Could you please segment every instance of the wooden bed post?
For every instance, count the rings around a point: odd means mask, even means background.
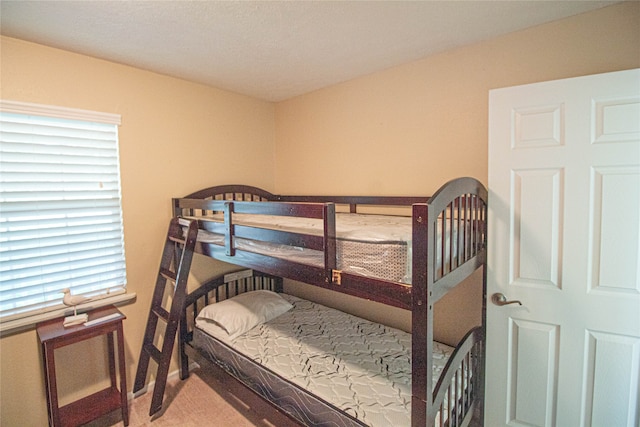
[[[478,378],[477,382],[478,390],[478,396],[476,400],[479,404],[479,408],[475,412],[474,417],[478,423],[478,425],[484,426],[485,394],[485,389],[486,355],[487,319],[486,315],[487,307],[487,267],[486,258],[483,266],[482,287],[482,301],[481,326],[482,330],[481,355],[479,363],[482,364],[478,370]],[[485,219],[484,223],[486,224],[486,204],[484,210]],[[486,228],[485,230],[485,237],[486,235]],[[486,245],[484,250],[486,251]]]
[[[428,213],[428,206],[424,204],[414,204],[413,209],[412,237],[413,241],[412,292],[412,388],[411,423],[414,427],[427,425],[427,414],[431,412],[432,398],[431,390],[433,377],[432,366],[433,307],[428,294],[428,285],[430,281],[427,274],[430,270],[427,264],[433,264],[433,262],[424,262],[428,257],[429,253],[428,248],[434,245],[428,243],[427,236],[430,220]]]
[[[323,208],[324,248],[325,282],[327,285],[335,283],[333,273],[337,268],[336,241],[336,232],[335,205],[332,203],[326,203]]]

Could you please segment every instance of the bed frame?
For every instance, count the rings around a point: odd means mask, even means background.
[[[224,244],[199,243],[198,251],[208,256],[256,271],[250,278],[230,276],[219,277],[207,283],[187,297],[186,311],[181,326],[181,377],[188,376],[188,355],[203,361],[190,345],[192,321],[202,306],[254,288],[281,289],[283,277],[412,311],[412,405],[411,422],[413,426],[433,426],[439,410],[447,411],[446,426],[466,426],[472,422],[482,424],[484,395],[484,369],[486,321],[486,243],[487,189],[474,178],[458,178],[445,184],[431,197],[278,196],[258,188],[240,185],[230,185],[211,187],[173,200],[174,215],[197,220],[200,228],[224,235]],[[403,206],[410,210],[412,218],[412,285],[366,277],[337,270],[335,210],[356,213],[369,206]],[[435,388],[431,389],[432,379],[433,311],[435,302],[481,267],[482,269],[482,324],[469,331],[457,346]],[[294,216],[322,219],[323,231],[321,236],[250,227],[234,224],[235,213]],[[324,266],[311,266],[235,248],[234,241],[238,237],[318,250],[324,253]],[[224,223],[217,223],[196,219],[213,212],[224,213]],[[268,394],[240,379],[250,389],[270,401]],[[279,409],[303,424],[305,420],[289,410]],[[456,404],[443,406],[445,397]],[[437,234],[451,238],[437,240]],[[462,392],[454,385],[461,382]]]

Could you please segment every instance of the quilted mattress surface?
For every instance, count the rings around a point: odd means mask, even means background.
[[[289,382],[306,390],[350,415],[364,425],[377,426],[409,426],[411,410],[411,337],[408,333],[369,321],[305,300],[282,294],[292,304],[294,308],[270,321],[259,325],[226,344]],[[433,370],[434,385],[454,348],[435,342]],[[204,332],[211,325],[205,321],[198,321],[195,335],[195,346],[203,349],[212,348],[212,342],[219,342]],[[243,370],[241,365],[233,369]]]

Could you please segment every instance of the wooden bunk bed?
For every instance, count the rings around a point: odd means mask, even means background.
[[[199,228],[197,250],[205,255],[252,270],[219,277],[208,282],[187,296],[180,331],[181,377],[188,376],[188,356],[201,363],[213,363],[296,422],[305,425],[368,425],[372,422],[340,408],[326,398],[307,391],[293,380],[282,377],[271,368],[259,366],[255,359],[235,351],[228,342],[211,337],[194,326],[201,309],[252,290],[263,289],[281,292],[283,277],[412,311],[412,328],[409,338],[410,383],[408,403],[411,426],[463,426],[482,423],[484,394],[484,345],[486,326],[486,238],[487,192],[482,184],[471,178],[459,178],[446,183],[431,197],[278,196],[254,187],[238,185],[215,186],[173,200],[174,215],[186,225],[196,222]],[[470,330],[452,351],[440,373],[433,373],[434,351],[440,344],[433,340],[433,311],[435,302],[482,267],[482,324]],[[375,262],[383,256],[366,247],[369,264],[363,267],[349,257],[350,244],[361,245],[361,236],[341,230],[341,223],[346,217],[369,218],[372,205],[377,211],[393,207],[393,215],[406,210],[411,236],[398,245],[408,256],[408,268],[390,268],[396,271],[388,275],[384,270],[391,261]],[[283,217],[301,220],[304,225],[270,224],[271,220]],[[387,239],[378,237],[376,243],[389,244]],[[202,345],[203,336],[213,344]],[[306,305],[288,297],[296,305]],[[295,256],[299,252],[305,254],[302,258]]]

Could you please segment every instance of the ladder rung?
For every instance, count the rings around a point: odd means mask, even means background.
[[[152,359],[158,363],[160,363],[162,356],[162,352],[159,350],[151,343],[152,344],[148,344],[144,345],[144,349],[149,355]]]
[[[160,273],[165,279],[170,280],[174,282],[176,282],[176,273],[168,269],[162,268],[160,268]]]
[[[169,312],[163,308],[161,307],[153,307],[152,309],[153,313],[157,315],[160,318],[168,322],[169,318]]]
[[[168,239],[173,242],[183,245],[185,245],[186,241],[185,242],[184,238],[176,236],[168,235]]]

